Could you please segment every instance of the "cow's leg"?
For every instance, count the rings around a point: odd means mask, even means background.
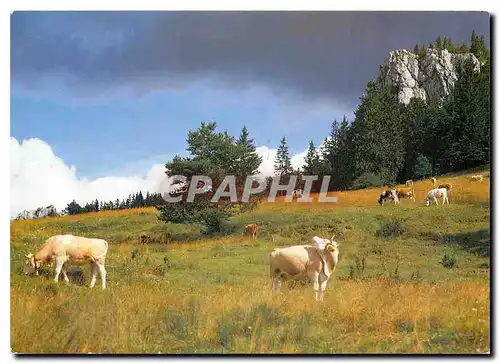
[[[434,196],[433,198],[436,205],[438,205],[438,202],[436,197]]]
[[[66,283],[69,284],[69,279],[67,275],[66,269],[63,267],[61,271],[61,272]]]
[[[106,272],[104,264],[104,263],[99,262],[101,263],[96,263],[99,269],[100,274],[101,278],[102,285],[102,289],[105,289],[106,287]]]
[[[63,266],[65,262],[65,258],[57,258],[56,261],[55,273],[54,282],[58,282],[58,279],[61,272]]]
[[[313,288],[315,292],[315,299],[317,300],[319,299],[318,295],[319,287],[319,272],[315,271],[313,274]]]
[[[97,276],[98,268],[97,264],[95,263],[91,263],[91,277],[90,288],[93,288],[95,284]]]
[[[325,290],[327,285],[327,280],[326,280],[321,283],[319,289],[320,287],[319,297],[319,301],[323,301],[324,293]]]
[[[279,278],[277,276],[273,276],[272,279],[273,291],[276,295],[278,293],[279,289],[280,281],[279,283]]]

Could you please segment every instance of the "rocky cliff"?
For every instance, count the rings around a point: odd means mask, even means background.
[[[443,100],[449,95],[457,78],[457,66],[466,60],[471,59],[474,65],[476,71],[480,71],[480,62],[472,53],[460,54],[451,53],[446,50],[438,50],[428,48],[425,56],[421,59],[415,54],[406,50],[400,50],[390,51],[388,59],[381,65],[378,82],[387,86],[395,86],[398,91],[398,98],[401,103],[408,104],[413,97],[419,98],[425,101],[430,100]]]

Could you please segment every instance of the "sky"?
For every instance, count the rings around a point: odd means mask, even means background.
[[[52,204],[61,209],[74,198],[81,204],[96,198],[107,200],[126,197],[131,192],[157,189],[164,177],[164,164],[175,155],[186,155],[186,132],[199,126],[202,121],[216,121],[219,130],[235,135],[246,125],[263,159],[261,173],[272,174],[274,156],[281,137],[286,135],[294,166],[300,168],[310,139],[318,146],[328,134],[331,122],[346,115],[350,121],[367,81],[376,77],[379,68],[391,50],[413,47],[417,43],[426,45],[439,35],[451,37],[453,41],[469,43],[472,30],[484,35],[489,45],[489,14],[483,12],[13,12],[11,20],[11,214]]]

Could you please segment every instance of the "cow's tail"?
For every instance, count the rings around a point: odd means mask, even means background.
[[[94,263],[95,261],[95,260],[103,258],[107,253],[109,245],[107,241],[105,240],[103,240],[105,244],[105,250],[103,254],[102,252],[102,254],[98,256],[93,256],[92,254],[91,259]]]

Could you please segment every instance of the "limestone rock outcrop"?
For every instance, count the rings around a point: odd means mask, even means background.
[[[447,50],[438,50],[428,48],[425,56],[421,59],[415,54],[404,49],[400,50],[391,51],[387,59],[381,66],[378,82],[386,86],[395,87],[398,93],[398,98],[401,103],[408,104],[412,98],[419,98],[425,101],[432,100],[436,100],[443,101],[451,92],[457,79],[457,70],[459,65],[470,59],[473,62],[475,71],[480,71],[480,61],[471,53],[459,54],[451,53]]]

